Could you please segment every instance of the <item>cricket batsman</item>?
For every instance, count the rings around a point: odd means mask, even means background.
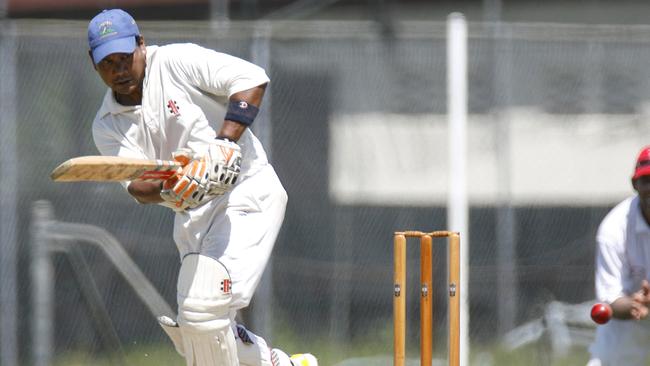
[[[624,200],[611,210],[600,224],[597,235],[595,286],[597,299],[610,305],[612,309],[612,318],[608,323],[598,326],[594,343],[589,348],[591,358],[587,366],[639,366],[647,364],[650,351],[650,323],[647,319],[650,302],[650,289],[648,268],[650,270],[650,146],[646,146],[639,152],[631,181],[636,194]]]
[[[139,181],[125,182],[124,186],[137,202],[144,204],[160,204],[175,211],[174,238],[181,260],[177,286],[178,319],[159,318],[161,325],[189,366],[317,366],[317,359],[311,354],[288,355],[277,348],[269,348],[266,341],[235,322],[236,311],[248,306],[270,256],[284,217],[287,196],[259,141],[248,128],[254,123],[269,79],[263,69],[244,60],[190,43],[147,47],[134,19],[122,9],[103,10],[91,20],[88,26],[89,55],[94,68],[108,88],[93,123],[92,132],[98,150],[104,155],[148,159],[173,159],[185,164],[182,172],[163,182]]]

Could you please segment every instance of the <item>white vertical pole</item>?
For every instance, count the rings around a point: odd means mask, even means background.
[[[213,22],[224,21],[229,21],[229,13],[230,7],[229,0],[210,0],[210,5],[211,19]]]
[[[17,206],[18,184],[16,163],[18,165],[16,139],[16,109],[17,101],[16,92],[17,88],[16,77],[17,70],[16,59],[15,28],[13,22],[7,19],[0,19],[0,110],[2,114],[2,121],[0,125],[0,150],[2,173],[0,177],[0,322],[0,363],[4,366],[13,366],[18,365],[17,320],[17,253],[18,249],[17,240]]]
[[[467,34],[467,24],[464,16],[459,13],[453,13],[448,16],[447,31],[447,106],[449,129],[449,174],[448,219],[449,230],[461,232],[460,276],[460,317],[460,366],[469,366],[469,341],[468,326],[469,322],[468,301],[468,279],[469,275],[468,266],[469,248],[467,178]]]

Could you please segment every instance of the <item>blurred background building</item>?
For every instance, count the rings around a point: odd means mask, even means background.
[[[548,22],[606,24],[647,24],[650,6],[646,1],[634,0],[608,1],[602,0],[582,0],[570,1],[552,0],[543,2],[531,0],[466,0],[448,1],[426,0],[223,0],[98,0],[91,1],[75,0],[48,1],[44,0],[3,0],[6,16],[13,18],[41,18],[86,19],[102,8],[120,7],[130,10],[137,19],[209,19],[215,16],[238,20],[258,20],[263,18],[377,20],[392,18],[418,20],[444,20],[450,12],[461,12],[471,21],[499,19],[510,22]]]

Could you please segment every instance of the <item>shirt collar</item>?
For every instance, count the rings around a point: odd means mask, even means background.
[[[106,93],[104,97],[102,105],[99,112],[100,119],[110,114],[116,115],[121,113],[130,112],[135,110],[140,106],[126,106],[121,104],[117,102],[111,89],[109,88]]]

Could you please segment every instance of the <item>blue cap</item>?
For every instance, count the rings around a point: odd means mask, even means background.
[[[129,14],[120,9],[113,9],[109,10],[104,10],[93,18],[90,22],[88,28],[88,40],[94,63],[98,63],[107,56],[114,53],[133,53],[136,47],[135,36],[140,35],[139,30],[135,21]]]

